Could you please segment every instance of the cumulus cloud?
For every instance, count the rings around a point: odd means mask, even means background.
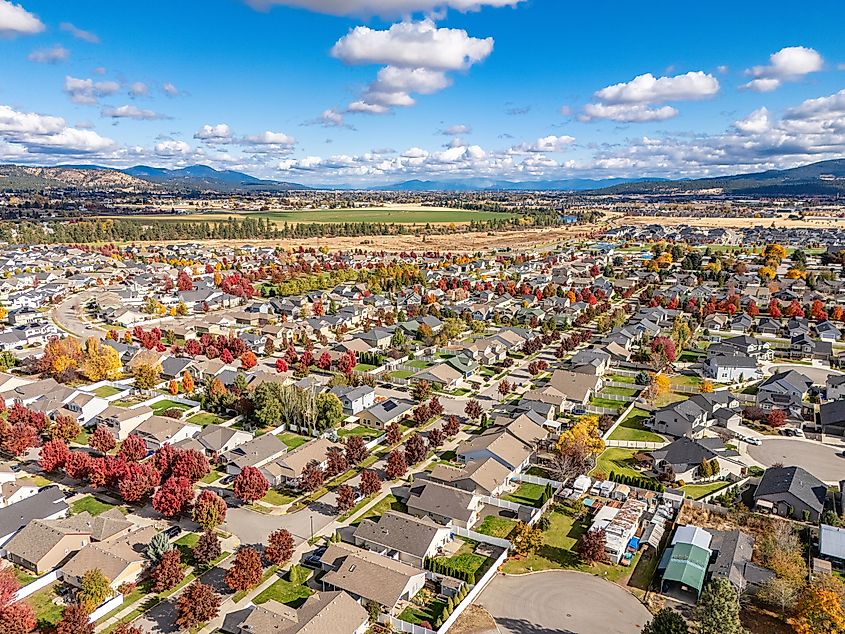
[[[26,10],[19,4],[14,4],[8,0],[0,0],[0,36],[7,37],[13,37],[19,35],[31,35],[39,33],[45,30],[45,26],[38,17]]]
[[[642,104],[622,104],[608,105],[601,103],[586,104],[577,119],[586,122],[603,119],[626,123],[631,122],[640,122],[663,121],[677,116],[678,110],[670,106],[652,107]]]
[[[74,103],[89,105],[96,104],[100,97],[111,95],[119,91],[120,86],[117,82],[111,81],[94,82],[92,79],[83,79],[70,76],[66,76],[64,82],[64,91]]]
[[[228,124],[224,123],[213,125],[205,124],[193,135],[195,139],[198,139],[206,143],[215,144],[225,144],[232,141],[232,133]]]
[[[713,75],[699,71],[692,71],[681,75],[656,77],[649,73],[637,76],[633,80],[608,86],[595,93],[597,102],[586,105],[579,116],[580,121],[589,121],[605,119],[621,122],[645,122],[666,120],[679,114],[676,108],[666,105],[659,105],[668,102],[698,100],[711,97],[718,93],[720,86],[718,81]]]
[[[70,51],[61,45],[55,45],[55,46],[48,48],[37,49],[28,55],[28,60],[32,62],[53,64],[61,62],[67,59],[70,55]]]
[[[456,136],[468,134],[472,132],[471,126],[464,124],[456,124],[448,127],[440,131],[440,135],[441,134],[448,136]]]
[[[419,21],[404,21],[393,25],[386,30],[377,30],[364,26],[356,27],[335,43],[331,52],[333,56],[347,64],[384,64],[375,80],[367,86],[360,98],[349,104],[346,111],[356,113],[385,114],[395,107],[407,107],[416,104],[412,93],[427,95],[435,93],[452,85],[446,72],[466,69],[483,60],[493,51],[493,38],[472,38],[466,31],[459,29],[439,28],[429,18]]]
[[[147,96],[149,92],[149,86],[143,82],[137,81],[130,84],[128,91],[130,96],[134,98],[140,97]]]
[[[80,28],[69,22],[62,22],[59,27],[61,30],[70,34],[77,39],[94,44],[100,43],[100,38],[94,33]]]
[[[742,86],[743,89],[759,92],[769,92],[776,89],[785,82],[799,80],[808,74],[819,71],[823,68],[824,61],[821,55],[814,49],[801,46],[784,48],[772,54],[768,65],[756,66],[745,70],[745,74],[751,76],[752,80]]]
[[[156,155],[164,157],[174,157],[185,156],[191,153],[191,146],[186,142],[179,140],[167,139],[155,144],[154,151]]]
[[[770,127],[770,118],[768,109],[763,107],[754,111],[745,118],[736,122],[734,126],[740,133],[747,134],[760,134],[766,132]]]
[[[274,132],[269,130],[257,135],[246,136],[243,140],[246,144],[253,145],[265,145],[288,146],[294,145],[296,141],[293,137],[281,132]]]
[[[247,0],[248,4],[260,10],[265,10],[274,5],[280,5],[305,9],[316,12],[339,16],[360,15],[400,16],[415,13],[430,13],[444,9],[454,9],[462,12],[477,11],[484,7],[513,7],[525,0]]]
[[[110,107],[104,108],[101,112],[102,116],[115,119],[125,118],[139,120],[150,120],[167,119],[168,117],[152,110],[140,108],[134,105],[125,105],[117,107]]]
[[[719,90],[719,81],[713,76],[699,70],[681,75],[656,78],[650,73],[639,75],[629,82],[620,83],[603,88],[595,93],[596,98],[604,104],[626,104],[659,103],[670,101],[681,101],[702,99],[714,96]]]
[[[334,108],[324,110],[317,118],[305,122],[301,125],[318,125],[324,127],[343,127],[351,129],[355,129],[352,126],[346,123],[343,114]]]
[[[18,153],[88,154],[112,148],[115,144],[112,140],[101,136],[94,131],[70,126],[60,117],[18,111],[9,106],[0,105],[0,139],[16,148]]]
[[[162,90],[167,96],[174,97],[179,95],[180,93],[179,89],[171,82],[167,82],[162,85]]]

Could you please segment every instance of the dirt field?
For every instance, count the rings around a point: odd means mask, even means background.
[[[598,228],[594,225],[579,225],[574,227],[531,229],[496,233],[486,232],[477,232],[434,234],[416,236],[412,234],[404,235],[265,240],[249,239],[240,240],[240,244],[267,245],[277,246],[282,248],[315,247],[327,246],[331,250],[341,250],[358,249],[395,251],[410,250],[423,251],[427,250],[466,253],[473,253],[477,251],[488,251],[500,248],[510,248],[516,251],[531,249],[551,248],[558,242],[589,237],[590,232]],[[233,246],[232,240],[210,240],[204,242],[212,245],[223,246]],[[164,242],[175,243],[184,243],[190,241],[184,239]]]
[[[495,622],[488,612],[482,607],[477,605],[470,605],[465,610],[458,618],[450,629],[451,634],[495,634],[499,631]]]
[[[815,217],[809,216],[802,220],[791,220],[784,218],[723,217],[693,217],[671,216],[627,216],[614,219],[613,224],[619,226],[657,224],[668,226],[687,225],[692,227],[713,228],[745,228],[755,226],[770,227],[774,224],[777,228],[828,228],[838,226],[845,229],[845,218],[827,217]]]

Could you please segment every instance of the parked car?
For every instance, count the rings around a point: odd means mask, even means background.
[[[762,444],[760,440],[757,438],[751,437],[747,437],[744,439],[748,444],[758,446]]]
[[[796,436],[796,430],[795,430],[791,428],[783,428],[780,433],[785,436],[792,437],[792,436]]]
[[[178,536],[182,531],[181,527],[174,525],[165,530],[164,533],[170,540]]]
[[[301,563],[307,567],[314,568],[319,568],[321,565],[321,559],[322,555],[326,552],[326,547],[320,547],[309,553],[304,556]]]
[[[226,485],[231,483],[235,479],[236,475],[229,475],[220,480],[220,484]]]
[[[794,431],[794,435],[797,437],[805,437],[805,435],[802,429],[798,428],[797,427]]]

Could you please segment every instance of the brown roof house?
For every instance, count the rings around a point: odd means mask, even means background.
[[[294,608],[274,600],[255,606],[237,627],[237,634],[365,634],[369,625],[369,615],[367,610],[357,601],[344,591],[326,591],[310,596],[300,607]]]
[[[364,519],[354,532],[353,539],[356,545],[419,568],[423,567],[425,558],[435,556],[442,547],[452,539],[450,527],[441,525],[426,517],[420,518],[396,511],[389,511],[376,520]]]
[[[460,468],[442,464],[437,464],[430,473],[429,480],[477,494],[492,496],[496,496],[506,488],[511,471],[508,467],[491,457],[478,460],[471,460]]]
[[[559,369],[554,371],[549,381],[549,385],[563,394],[568,402],[573,405],[578,404],[585,405],[590,399],[590,398],[600,390],[603,384],[601,377],[594,375]]]
[[[285,454],[288,450],[287,446],[273,434],[263,434],[237,446],[221,455],[221,462],[225,464],[226,472],[231,475],[238,475],[244,467],[249,466],[260,468]]]
[[[321,467],[325,467],[328,449],[339,445],[324,438],[316,438],[287,453],[260,468],[272,486],[286,485],[298,489],[300,478],[306,466],[313,461],[317,462]]]
[[[90,543],[91,535],[89,530],[78,525],[73,518],[50,520],[33,520],[17,533],[5,546],[6,559],[38,575],[49,572],[66,560],[74,553]]]
[[[93,418],[93,427],[101,425],[105,426],[117,440],[122,441],[126,439],[142,422],[153,415],[153,410],[147,406],[141,406],[130,409],[111,405]]]
[[[321,580],[323,587],[346,591],[356,599],[372,602],[380,606],[389,613],[397,612],[402,609],[399,603],[411,600],[425,585],[425,571],[402,562],[341,542],[331,544],[321,558],[322,567],[325,573]]]
[[[60,569],[63,581],[77,588],[81,587],[82,578],[87,571],[96,568],[102,571],[114,590],[124,583],[136,583],[144,573],[147,562],[145,550],[150,541],[159,531],[153,526],[146,526],[139,529],[104,541],[92,542],[81,549]]]
[[[464,490],[434,482],[430,481],[422,483],[410,485],[409,496],[406,503],[408,513],[417,517],[427,517],[443,525],[454,525],[464,528],[468,528],[476,523],[479,511],[483,505],[479,496]]]

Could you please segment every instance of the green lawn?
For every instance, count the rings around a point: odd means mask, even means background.
[[[302,436],[292,432],[284,432],[276,436],[287,446],[290,451],[308,442],[310,438],[306,436]]]
[[[425,621],[433,626],[437,619],[442,613],[447,604],[436,599],[432,599],[424,606],[410,605],[403,610],[399,615],[399,619],[408,623],[419,624]]]
[[[473,553],[477,543],[471,540],[464,540],[458,551],[453,555],[449,557],[437,557],[434,559],[445,563],[447,562],[457,569],[473,574],[476,579],[480,578],[486,571],[492,561],[487,562],[489,558]]]
[[[261,500],[267,503],[278,506],[282,506],[291,502],[296,499],[297,496],[271,488]]]
[[[116,507],[113,505],[102,502],[90,495],[89,495],[75,501],[70,504],[70,509],[72,514],[78,514],[86,511],[93,516],[96,516]]]
[[[394,510],[402,512],[407,512],[407,506],[392,495],[387,495],[365,512],[355,523],[356,525],[365,519],[374,519],[379,517],[389,510]]]
[[[430,367],[433,364],[421,359],[412,359],[414,360],[406,361],[405,365],[416,368],[423,369]]]
[[[160,415],[164,412],[170,409],[176,409],[184,411],[190,409],[190,406],[168,399],[163,399],[151,405],[151,409],[153,410],[153,414]]]
[[[604,379],[607,381],[617,382],[622,383],[635,384],[635,377],[626,375],[616,374],[614,375],[605,376]]]
[[[257,605],[263,604],[270,600],[274,600],[284,604],[295,608],[300,606],[307,598],[313,594],[313,590],[304,585],[292,582],[279,578],[270,586],[257,595],[252,601]]]
[[[124,389],[120,389],[110,385],[102,385],[104,386],[97,387],[92,393],[97,396],[102,398],[106,398],[120,393],[124,391]]]
[[[362,363],[358,363],[353,369],[357,372],[368,372],[372,370],[376,369],[377,366],[370,364]]]
[[[338,436],[342,438],[349,436],[361,436],[367,439],[375,439],[383,433],[378,430],[359,425],[351,428],[345,428],[338,430]]]
[[[692,395],[686,394],[682,394],[670,391],[671,392],[661,395],[655,399],[654,406],[658,408],[664,407],[670,404],[688,399]]]
[[[220,471],[215,469],[209,472],[206,476],[201,479],[201,483],[202,482],[206,484],[211,484],[215,482],[219,479],[224,477],[227,475],[224,471]]]
[[[195,425],[204,426],[223,423],[224,419],[216,414],[208,412],[200,412],[193,415],[187,419],[187,422]]]
[[[18,566],[14,566],[13,569],[14,575],[21,587],[23,587],[27,585],[38,577],[23,568]]]
[[[695,375],[678,375],[670,377],[672,385],[691,387],[699,387],[703,381],[702,377]]]
[[[198,533],[187,533],[174,542],[175,546],[179,549],[183,562],[193,565],[193,549],[201,537]]]
[[[406,370],[398,370],[389,373],[389,378],[394,379],[407,379],[413,376],[417,372]]]
[[[633,457],[638,451],[633,449],[615,448],[608,448],[597,458],[596,465],[591,473],[602,472],[608,477],[611,471],[619,475],[628,475],[634,477],[642,477],[642,474],[633,468]]]
[[[638,390],[631,388],[624,388],[609,386],[605,386],[601,391],[599,395],[606,394],[614,395],[619,396],[634,397],[638,394]]]
[[[472,529],[479,533],[493,537],[502,538],[507,538],[516,526],[517,522],[511,519],[491,515],[484,518],[483,522]]]
[[[623,408],[626,404],[625,402],[602,398],[599,395],[599,397],[592,397],[589,402],[589,404],[595,407],[599,407],[618,410]]]
[[[681,488],[685,495],[695,500],[697,500],[709,494],[730,486],[730,482],[719,480],[718,480],[704,484],[688,484]]]
[[[55,582],[29,596],[26,600],[33,609],[36,617],[38,631],[49,631],[61,618],[63,607],[52,602],[58,597],[56,593],[61,584],[59,582]]]
[[[503,499],[528,506],[541,507],[543,502],[542,499],[545,489],[543,485],[522,482],[514,492],[503,496]]]
[[[643,442],[663,442],[665,438],[648,430],[643,426],[643,422],[649,418],[650,414],[644,410],[637,408],[633,408],[610,435],[609,440],[619,440]]]
[[[582,563],[574,549],[581,536],[589,529],[591,522],[589,516],[586,512],[581,513],[562,505],[549,514],[549,528],[543,532],[543,544],[535,553],[525,557],[512,557],[503,564],[503,572],[511,574],[520,574],[533,571],[560,569],[573,569],[598,575],[615,582],[632,569],[636,562],[629,568],[615,565],[597,564],[590,566]]]

